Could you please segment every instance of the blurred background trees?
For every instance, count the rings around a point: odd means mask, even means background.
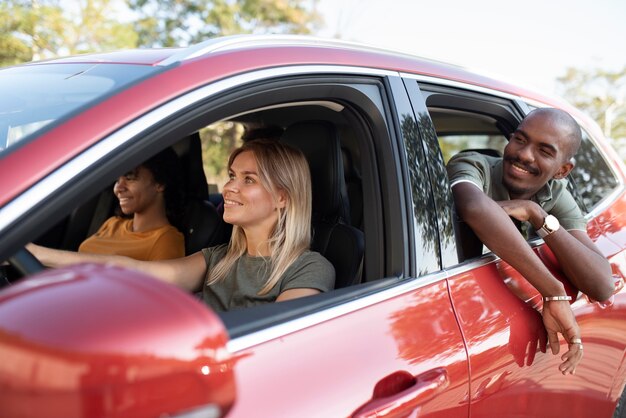
[[[58,56],[136,47],[138,46],[138,36],[131,25],[119,20],[119,10],[120,2],[116,0],[89,0],[77,1],[55,0],[2,0],[0,4],[0,67],[27,61],[44,59]]]
[[[560,94],[572,104],[592,117],[601,127],[605,136],[611,139],[615,148],[620,152],[622,159],[626,159],[626,66],[620,71],[609,71],[600,69],[586,70],[569,68],[564,75],[557,79]]]
[[[236,1],[222,0],[128,0],[128,6],[137,15],[132,24],[139,36],[138,45],[155,47],[182,46],[199,42],[213,37],[246,33],[264,34],[275,33],[309,34],[314,32],[321,21],[314,8],[314,2],[295,0],[240,0]]]
[[[288,33],[307,34],[314,33],[322,22],[315,10],[315,0],[57,0],[1,0],[0,5],[0,66],[66,55],[128,48],[185,46],[217,36],[247,33]]]

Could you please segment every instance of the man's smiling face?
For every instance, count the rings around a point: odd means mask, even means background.
[[[537,112],[526,117],[515,132],[511,136],[509,142],[504,150],[503,161],[503,183],[509,192],[511,199],[528,199],[534,195],[552,178],[563,178],[572,170],[573,164],[569,161],[571,154],[571,143],[568,129],[564,129],[564,126],[548,113]]]

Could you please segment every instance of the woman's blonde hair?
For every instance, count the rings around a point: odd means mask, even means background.
[[[268,279],[258,294],[262,295],[267,293],[273,288],[290,265],[305,251],[309,248],[311,239],[311,211],[312,199],[310,169],[302,152],[288,145],[273,140],[257,139],[246,143],[231,154],[228,164],[229,169],[237,156],[246,151],[251,151],[256,161],[260,181],[264,188],[277,200],[279,191],[283,193],[286,199],[285,207],[279,209],[278,220],[268,240],[270,250]],[[247,249],[245,233],[241,227],[233,225],[232,233],[227,252],[224,258],[218,262],[209,274],[208,286],[224,279],[231,270],[238,259],[246,253]]]

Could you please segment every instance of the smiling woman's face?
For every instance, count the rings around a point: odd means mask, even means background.
[[[281,205],[262,184],[259,177],[257,163],[252,151],[244,151],[235,157],[229,171],[229,179],[224,187],[224,221],[241,227],[245,230],[256,229],[269,233],[274,227],[278,218],[278,209]]]

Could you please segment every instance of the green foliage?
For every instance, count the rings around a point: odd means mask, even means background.
[[[78,7],[72,14],[68,13],[69,24],[64,33],[66,42],[64,45],[67,49],[68,54],[73,55],[83,53],[116,50],[127,48],[135,48],[138,44],[138,37],[131,23],[119,22],[116,17],[115,0],[89,0],[82,2],[78,2]]]
[[[139,37],[139,44],[143,46],[184,46],[217,36],[250,33],[260,34],[275,33],[292,33],[307,34],[315,30],[321,21],[310,5],[315,2],[300,0],[132,0],[128,0],[130,8],[138,17],[134,24],[135,29]]]
[[[244,128],[241,124],[230,122],[218,122],[200,130],[200,134],[205,175],[209,184],[217,185],[220,189],[225,183],[228,177],[227,164],[229,156],[234,149],[242,144],[241,138],[244,132]]]
[[[62,13],[58,0],[42,1],[8,0],[0,3],[0,61],[0,65],[9,65],[41,58],[55,52],[62,43],[61,34],[64,24]]]
[[[606,136],[618,139],[626,140],[626,66],[620,71],[609,71],[597,69],[589,71],[571,68],[567,70],[566,74],[556,80],[560,83],[560,93],[575,106],[589,114],[602,128]]]
[[[125,48],[136,47],[138,38],[130,23],[120,23],[115,16],[115,5],[119,3],[115,0],[62,1],[58,0],[8,0],[0,3],[0,62],[0,66],[10,65],[32,60],[38,60],[57,56]],[[73,7],[66,9],[61,8],[68,5]]]

